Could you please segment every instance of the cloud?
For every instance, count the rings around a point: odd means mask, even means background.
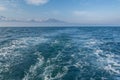
[[[78,11],[73,11],[72,13],[73,19],[71,21],[76,23],[87,24],[114,24],[117,23],[115,24],[119,23],[120,18],[119,15],[118,17],[119,13],[112,13],[108,12],[94,11],[84,11],[76,10]]]
[[[40,5],[45,4],[50,0],[25,0],[28,4],[36,5]]]
[[[3,6],[0,6],[0,11],[3,11],[7,9]]]
[[[88,15],[89,12],[85,11],[75,11],[74,10],[73,15],[78,16],[84,16]]]

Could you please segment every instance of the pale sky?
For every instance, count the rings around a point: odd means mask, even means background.
[[[39,21],[44,20],[51,18],[67,22],[71,23],[86,24],[99,24],[103,25],[106,24],[110,25],[114,24],[116,25],[120,25],[120,0],[0,0],[0,16],[4,16],[8,18],[10,22],[11,19],[20,20],[22,24],[22,21],[34,19]],[[2,23],[1,21],[0,24]],[[13,21],[14,23],[14,20]]]

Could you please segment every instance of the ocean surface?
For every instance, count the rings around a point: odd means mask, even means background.
[[[24,28],[17,28],[13,27],[15,28],[0,28],[0,80],[120,80],[120,29],[119,27],[113,28],[115,27],[77,27],[71,28],[63,27],[59,28],[55,27],[51,28],[47,27],[41,28],[34,27]]]

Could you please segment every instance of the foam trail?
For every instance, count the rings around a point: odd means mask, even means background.
[[[46,42],[47,40],[47,39],[40,37],[23,37],[25,38],[20,38],[16,40],[13,40],[8,43],[5,44],[5,46],[4,44],[2,48],[0,48],[0,73],[4,73],[9,72],[9,71],[11,67],[19,64],[25,61],[23,59],[24,55],[22,54],[21,54],[20,50],[23,49],[29,48],[30,46],[34,46],[39,44],[42,43]],[[41,61],[41,59],[37,59],[39,60],[40,63]],[[33,70],[35,68],[34,66]],[[40,64],[35,64],[38,65]]]
[[[54,70],[55,70],[61,67],[58,65],[51,65],[47,67],[46,67],[43,74],[43,79],[46,80],[51,80],[60,79],[66,74],[67,74],[68,69],[67,66],[62,67],[62,69],[61,69],[63,72],[60,71],[58,72],[57,73],[54,77],[52,76],[54,73],[53,74]]]
[[[31,66],[29,70],[26,74],[22,80],[28,80],[33,79],[37,76],[37,72],[39,71],[37,71],[44,63],[44,57],[40,55],[42,53],[37,52],[34,54],[38,56],[36,64]]]
[[[98,65],[104,69],[112,74],[119,74],[120,76],[120,69],[117,68],[120,67],[120,61],[115,58],[120,58],[120,56],[116,55],[118,54],[111,53],[109,50],[109,54],[106,54],[103,49],[102,51],[99,46],[101,44],[105,44],[102,42],[100,42],[96,40],[93,40],[96,42],[90,42],[86,44],[88,44],[87,47],[89,47],[93,49],[95,51],[93,53],[96,55],[98,63]],[[116,66],[118,67],[115,67]]]
[[[0,43],[0,79],[3,80],[56,80],[120,80],[120,54],[119,56],[120,48],[120,40],[119,42],[120,36],[120,31],[119,29],[107,28],[49,28],[51,29],[45,28],[21,28],[19,29],[13,28],[8,31],[7,30],[7,34],[3,35],[0,34],[0,37],[5,39],[1,39],[0,41],[4,41]],[[27,37],[29,36],[34,36],[32,37]],[[10,35],[8,34],[11,33]],[[39,37],[34,37],[37,36]]]

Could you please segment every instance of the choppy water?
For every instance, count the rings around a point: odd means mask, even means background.
[[[0,80],[120,80],[120,28],[109,28],[105,27],[101,28],[94,27],[88,28],[90,27],[80,28],[76,28],[78,27],[74,28],[0,28]]]

